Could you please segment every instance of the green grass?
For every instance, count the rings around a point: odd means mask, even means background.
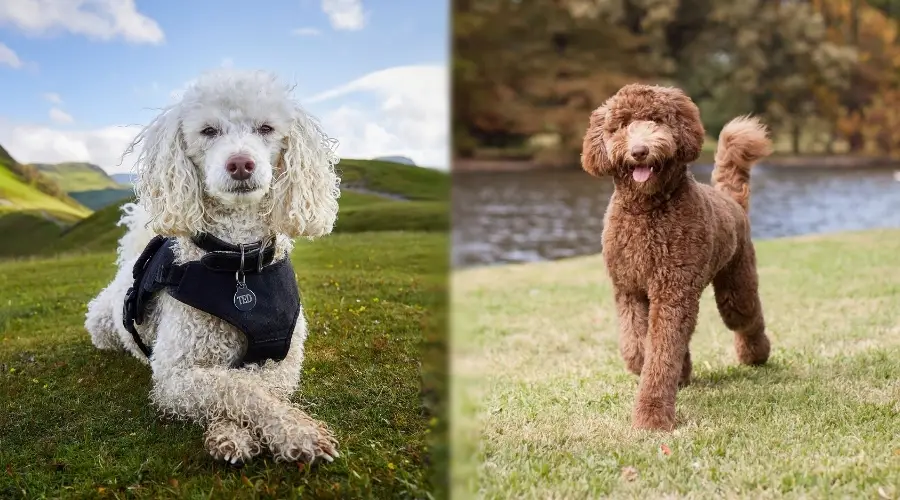
[[[439,372],[420,366],[424,349],[432,359],[441,345],[446,289],[447,236],[439,233],[379,233],[330,236],[314,242],[299,241],[293,256],[310,329],[301,388],[296,396],[314,416],[328,422],[339,438],[341,456],[335,463],[311,468],[260,459],[239,471],[213,462],[202,448],[202,428],[193,424],[161,421],[148,403],[149,369],[129,356],[95,350],[82,326],[87,302],[114,276],[112,252],[45,260],[0,262],[0,425],[0,498],[299,498],[425,498],[439,478],[428,470],[429,462],[441,463],[440,448],[428,450],[429,436],[442,425],[433,395],[423,398],[420,380],[433,392]]]
[[[0,216],[0,232],[5,227],[14,227],[18,238],[10,239],[0,239],[0,257],[18,257],[104,251],[114,251],[118,240],[124,233],[125,227],[115,225],[121,215],[120,206],[128,199],[97,211],[90,216],[67,228],[62,228],[32,215],[33,225],[24,220],[4,221],[10,216]],[[405,202],[391,201],[379,196],[360,194],[345,191],[340,198],[341,207],[334,233],[347,233],[391,231],[449,231],[449,208],[447,202]]]
[[[411,200],[432,201],[447,200],[450,189],[450,179],[446,172],[420,167],[396,163],[370,160],[342,159],[336,168],[340,172],[342,183],[347,186],[363,188],[368,190],[400,196]]]
[[[353,207],[357,207],[375,203],[381,203],[389,200],[384,197],[376,194],[354,192],[354,191],[343,189],[339,200],[340,208],[343,209]]]
[[[402,202],[382,201],[380,202],[342,208],[335,226],[335,232],[358,232],[392,230],[417,231],[449,231],[449,204],[445,202]]]
[[[108,189],[120,189],[124,187],[110,178],[108,174],[98,166],[81,162],[69,162],[56,164],[33,164],[41,173],[55,180],[67,193]]]
[[[736,365],[731,335],[720,321],[710,289],[705,295],[691,347],[695,382],[677,394],[677,429],[672,435],[631,430],[630,415],[638,380],[625,370],[618,354],[616,320],[609,283],[600,255],[548,263],[468,270],[455,273],[452,280],[454,488],[486,498],[899,498],[900,490],[900,231],[876,231],[758,242],[761,294],[773,349],[769,363],[760,369]]]
[[[0,215],[0,235],[14,235],[18,237],[4,237],[0,246],[0,257],[14,257],[28,254],[36,247],[48,244],[56,240],[60,234],[61,228],[55,221],[44,217],[39,213],[27,211],[16,211]]]
[[[44,211],[51,217],[58,215],[63,217],[76,218],[82,218],[91,214],[90,210],[73,202],[69,203],[40,191],[35,187],[24,182],[2,163],[0,163],[0,211],[4,212],[25,210],[36,211]]]
[[[348,176],[351,186],[344,186],[339,201],[340,209],[335,229],[337,233],[351,233],[377,231],[449,231],[449,177],[446,173],[394,163],[359,160],[344,160],[339,164],[355,172]],[[131,198],[126,197],[100,209],[71,227],[57,229],[55,234],[48,225],[37,223],[32,226],[15,221],[17,239],[0,239],[0,258],[106,251],[113,251],[125,228],[115,225],[121,214],[119,207]],[[0,230],[4,227],[4,216],[0,211]],[[377,179],[371,183],[360,179]],[[355,188],[364,188],[361,193]]]

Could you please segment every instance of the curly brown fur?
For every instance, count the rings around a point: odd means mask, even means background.
[[[705,134],[697,107],[687,95],[675,88],[634,84],[625,86],[592,113],[583,144],[582,167],[593,176],[612,175],[616,187],[606,214],[602,238],[604,260],[613,286],[620,327],[620,350],[628,369],[641,377],[633,414],[633,426],[644,429],[671,430],[675,427],[675,400],[678,387],[690,382],[691,366],[689,342],[696,324],[701,293],[712,282],[719,311],[726,326],[733,331],[738,361],[747,364],[765,364],[770,350],[759,297],[755,257],[746,210],[749,198],[749,171],[752,164],[772,151],[765,127],[756,118],[740,117],[727,124],[720,137],[713,177],[715,187],[696,182],[686,166],[698,158]]]

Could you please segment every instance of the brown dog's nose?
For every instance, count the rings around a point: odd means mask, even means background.
[[[649,153],[649,148],[645,145],[636,145],[632,147],[631,152],[632,157],[637,161],[640,161],[646,158]]]
[[[255,168],[255,163],[247,155],[236,155],[229,158],[226,167],[232,179],[240,181],[243,181],[249,178]]]

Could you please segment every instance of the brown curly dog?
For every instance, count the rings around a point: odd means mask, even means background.
[[[712,282],[718,309],[725,324],[733,333],[739,362],[753,365],[766,363],[771,348],[765,330],[748,215],[750,166],[772,152],[765,126],[752,117],[738,117],[727,124],[720,134],[711,185],[696,182],[686,165],[699,157],[705,133],[696,104],[678,88],[631,84],[625,86],[592,113],[583,144],[582,168],[594,176],[612,175],[615,187],[606,215],[602,237],[604,259],[613,287],[620,328],[620,350],[628,369],[641,377],[633,414],[634,428],[672,431],[675,425],[676,390],[690,381],[691,365],[689,342],[697,321],[701,292]]]

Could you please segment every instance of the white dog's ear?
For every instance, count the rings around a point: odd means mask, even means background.
[[[274,205],[271,212],[271,224],[277,231],[293,237],[303,236],[313,238],[331,233],[337,216],[340,180],[333,168],[339,160],[334,151],[336,141],[328,137],[321,129],[318,123],[301,108],[297,106],[289,134],[286,138],[282,156],[276,168],[277,179],[272,198]]]
[[[180,128],[181,122],[177,106],[167,108],[150,123],[136,138],[129,150],[140,144],[142,149],[137,161],[137,177],[135,188],[139,204],[146,209],[150,218],[150,228],[158,234],[166,236],[194,234],[203,230],[205,217],[202,201],[202,182],[197,170],[186,155],[184,138]]]

